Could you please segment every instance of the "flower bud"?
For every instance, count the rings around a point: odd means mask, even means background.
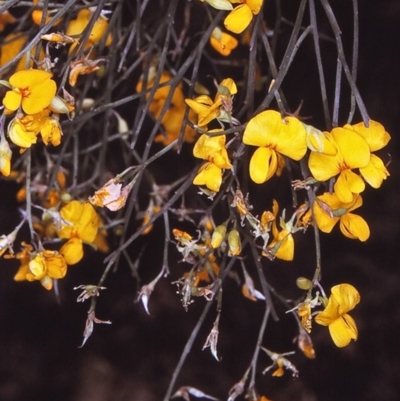
[[[228,237],[229,252],[227,253],[231,256],[236,256],[240,254],[241,250],[241,242],[239,232],[235,229],[234,229],[229,232]]]
[[[212,235],[211,242],[211,247],[215,249],[219,247],[224,239],[226,234],[226,229],[227,231],[226,225],[223,225],[223,224],[216,227]]]
[[[298,277],[296,281],[296,283],[297,287],[303,290],[308,290],[312,288],[313,286],[312,281],[304,277]]]

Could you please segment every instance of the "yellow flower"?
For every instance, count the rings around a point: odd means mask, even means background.
[[[165,146],[169,145],[171,143],[175,140],[179,138],[180,133],[183,121],[185,112],[185,105],[183,102],[180,107],[174,106],[170,107],[166,112],[163,117],[162,122],[165,132],[159,134],[155,137],[154,142],[161,143]],[[186,125],[183,138],[184,142],[191,143],[195,142],[196,135],[196,131],[188,125]],[[189,112],[189,121],[195,121],[195,114],[191,109]]]
[[[41,24],[42,19],[43,15],[43,10],[38,9],[32,11],[31,16],[32,20],[35,24],[40,26]],[[47,10],[47,15],[44,24],[48,24],[52,18],[52,14],[56,12],[58,10]],[[56,26],[60,24],[61,20],[62,19],[58,19],[54,24],[53,26]],[[33,4],[37,4],[41,1],[39,0],[33,0]]]
[[[220,27],[216,27],[213,31],[210,38],[210,43],[213,48],[218,52],[224,56],[229,56],[232,50],[238,46],[238,40],[232,36],[226,33],[221,31]]]
[[[3,104],[8,110],[15,111],[21,106],[23,111],[27,114],[34,114],[40,112],[49,106],[56,93],[57,88],[56,84],[51,78],[52,74],[42,70],[30,69],[16,72],[10,77],[9,82],[13,89],[8,91],[7,92],[3,100]]]
[[[207,126],[212,120],[217,119],[220,121],[230,122],[232,118],[231,113],[232,99],[232,95],[237,94],[237,88],[235,82],[230,78],[225,79],[219,84],[217,93],[215,97],[214,102],[208,95],[201,95],[194,99],[185,99],[186,104],[198,115],[198,126],[203,127]]]
[[[227,30],[236,33],[242,33],[250,23],[253,19],[253,15],[257,15],[260,11],[261,7],[263,3],[263,0],[230,0],[231,3],[241,3],[240,5],[234,8],[224,20],[224,24]]]
[[[227,136],[223,135],[212,137],[202,134],[194,146],[193,153],[194,156],[209,161],[200,167],[198,173],[193,182],[194,185],[204,185],[213,192],[218,192],[221,184],[222,184],[222,177],[223,169],[231,169],[231,166],[225,145],[226,137]]]
[[[15,33],[11,33],[4,38],[4,43],[1,47],[0,56],[0,66],[3,66],[7,64],[12,61],[15,57],[28,42],[28,36],[25,34]],[[17,62],[15,70],[17,71],[24,70],[26,67],[27,56],[25,55]],[[34,66],[33,65],[33,61],[34,55],[36,51],[36,45],[31,51],[30,67]],[[44,59],[45,55],[43,47],[41,47],[39,59],[38,61],[42,61]]]
[[[37,142],[37,137],[34,131],[27,130],[25,126],[19,118],[15,118],[10,121],[8,128],[8,135],[11,141],[16,145],[20,147],[25,149],[30,147]]]
[[[315,317],[315,322],[321,325],[328,326],[332,339],[337,347],[344,347],[348,345],[352,339],[357,340],[358,336],[358,332],[356,324],[353,318],[347,313],[350,311],[360,302],[360,295],[356,289],[350,284],[340,284],[331,288],[331,296],[330,296],[325,309]]]
[[[316,152],[311,152],[308,163],[311,172],[315,179],[319,181],[325,181],[339,174],[334,186],[335,193],[342,202],[351,202],[353,198],[353,194],[358,194],[364,191],[365,187],[365,183],[361,177],[352,171],[352,169],[366,167],[370,161],[370,148],[365,139],[358,134],[353,129],[339,127],[326,134],[327,139],[335,145],[338,152],[334,155],[324,154]]]
[[[358,208],[362,205],[362,196],[353,194],[352,202],[344,203],[339,199],[336,193],[324,193],[322,196],[318,196],[313,206],[315,219],[318,227],[320,230],[326,233],[330,233],[337,222],[340,221],[340,230],[347,238],[354,239],[358,239],[364,242],[369,238],[370,232],[368,225],[363,218],[350,212]]]
[[[82,259],[84,254],[83,249],[83,244],[81,239],[75,237],[70,239],[60,248],[60,253],[64,258],[67,264],[69,265],[73,265],[77,263]]]
[[[61,144],[62,129],[60,124],[58,118],[54,117],[47,117],[44,121],[40,131],[41,136],[44,144],[47,145],[50,143],[54,146],[57,146]]]
[[[273,205],[272,212],[275,217],[272,222],[272,231],[273,239],[267,248],[272,257],[275,257],[279,259],[288,261],[292,261],[294,257],[294,239],[292,233],[292,226],[291,222],[285,223],[282,218],[281,221],[282,230],[279,231],[276,223],[279,210],[279,206],[277,201],[273,199]]]
[[[91,204],[87,202],[81,204],[78,200],[73,200],[61,208],[60,213],[61,218],[66,222],[58,233],[58,237],[67,239],[74,238],[78,238],[87,243],[92,243],[97,235],[98,228],[100,224],[100,218]]]
[[[41,284],[48,290],[51,290],[53,285],[53,279],[58,279],[62,278],[66,275],[67,271],[67,266],[66,262],[64,258],[61,254],[56,251],[47,250],[43,250],[35,255],[33,259],[32,258],[28,264],[28,271],[26,275],[26,280],[31,281],[40,280]]]
[[[8,24],[12,24],[16,22],[16,20],[13,15],[11,15],[8,11],[4,11],[6,12],[0,14],[0,32],[3,32],[4,30]]]
[[[260,184],[265,182],[271,178],[277,171],[279,164],[279,153],[295,160],[300,160],[305,154],[307,149],[306,142],[306,132],[304,127],[300,121],[294,117],[287,117],[283,119],[278,111],[268,110],[257,115],[250,120],[246,127],[243,137],[243,143],[249,145],[258,146],[251,159],[250,164],[250,177],[256,183]]]
[[[222,169],[218,167],[214,164],[210,162],[206,162],[206,163],[202,165],[199,169],[197,174],[193,181],[193,185],[206,186],[210,190],[214,192],[218,192],[222,183]]]
[[[22,244],[23,250],[15,255],[16,259],[20,260],[21,265],[20,266],[17,272],[14,277],[15,282],[16,281],[24,281],[26,280],[26,276],[29,271],[29,263],[31,259],[30,254],[30,252],[34,249],[31,245],[24,242],[22,242]]]
[[[79,37],[85,29],[89,23],[92,17],[92,12],[88,9],[82,9],[78,12],[77,19],[71,20],[66,30],[65,35],[73,37]],[[106,18],[101,14],[98,19],[95,23],[90,34],[88,41],[85,46],[84,50],[86,50],[93,46],[97,43],[100,42],[107,30],[108,26],[108,22]],[[112,43],[112,36],[109,32],[104,46],[110,46]],[[76,42],[71,45],[70,52],[76,47]]]
[[[369,127],[366,127],[363,122],[351,126],[346,124],[344,128],[352,129],[365,139],[365,140],[369,146],[371,152],[379,150],[386,146],[391,138],[389,134],[385,130],[385,129],[380,123],[370,120],[369,123]],[[373,154],[370,155],[370,160],[367,166],[359,169],[361,174],[367,183],[374,188],[378,188],[382,185],[382,181],[390,175],[383,162],[380,158]]]

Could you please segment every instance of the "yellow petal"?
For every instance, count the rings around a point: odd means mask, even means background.
[[[26,130],[23,124],[17,119],[13,119],[10,123],[8,127],[8,135],[10,139],[14,144],[23,148],[27,148],[31,147],[31,145],[36,143],[37,139],[35,133],[30,131]]]
[[[383,180],[384,180],[390,175],[383,162],[380,158],[373,154],[371,154],[371,158],[369,163],[366,167],[360,168],[360,172],[366,182],[374,188],[379,188],[382,184]]]
[[[332,339],[337,347],[344,347],[348,345],[352,339],[357,341],[358,336],[358,332],[356,324],[353,318],[350,315],[346,314],[336,320],[331,324],[329,325],[329,329]]]
[[[342,284],[336,285],[331,288],[331,292],[332,296],[336,299],[339,305],[338,312],[341,315],[345,314],[354,309],[356,305],[360,302],[360,295],[357,289],[351,284],[344,283]]]
[[[360,176],[356,174],[350,170],[344,170],[339,176],[334,186],[335,193],[336,193],[340,201],[347,203],[353,201],[353,194],[358,194],[364,191],[365,187],[365,183]]]
[[[321,181],[326,181],[338,174],[340,172],[340,168],[338,159],[334,155],[333,157],[328,155],[316,152],[311,152],[309,157],[308,164],[311,173],[316,180]]]
[[[269,148],[261,147],[256,150],[251,158],[249,168],[250,172],[250,176],[253,181],[258,184],[262,184],[271,178],[275,173],[277,169],[277,156],[275,151]]]
[[[297,118],[293,117],[287,117],[283,120],[281,120],[281,129],[279,133],[279,137],[276,138],[274,142],[276,143],[276,151],[295,160],[300,160],[305,154],[307,149],[306,138],[306,131],[303,125]]]
[[[195,185],[205,185],[210,191],[218,192],[222,183],[222,169],[218,167],[213,163],[207,162],[201,166],[196,177],[194,178],[193,183]]]
[[[253,17],[253,14],[250,8],[247,4],[241,4],[232,10],[229,14],[224,21],[225,28],[230,31],[238,34],[243,32],[250,23]]]
[[[73,265],[79,262],[83,257],[84,253],[83,251],[82,240],[81,240],[77,238],[72,238],[66,242],[61,248],[59,253],[63,256],[65,260],[68,265]]]
[[[328,211],[323,209],[320,204],[316,201],[313,206],[315,220],[318,227],[321,231],[326,233],[330,233],[335,225],[339,220],[339,218],[331,216]],[[327,203],[327,197],[328,199],[333,195],[328,193],[327,193],[317,198],[326,204],[325,208],[326,207],[331,207],[331,205]]]
[[[340,218],[340,227],[342,234],[351,239],[358,239],[363,242],[367,240],[370,236],[370,232],[369,227],[366,221],[360,216],[350,213],[348,213]]]
[[[8,110],[15,111],[18,109],[21,104],[22,96],[19,90],[15,89],[17,90],[8,90],[3,100],[3,104]]]
[[[268,110],[258,114],[249,121],[244,132],[243,137],[243,143],[247,145],[257,146],[261,147],[265,147],[276,144],[275,139],[276,135],[278,135],[281,128],[282,123],[282,119],[281,114],[274,110]]]
[[[66,262],[64,258],[61,254],[56,251],[51,251],[45,250],[43,254],[46,260],[47,266],[47,274],[50,278],[59,279],[65,277],[67,270],[67,266]]]
[[[368,144],[365,139],[352,130],[338,127],[333,129],[329,138],[333,140],[340,153],[345,165],[349,169],[364,167],[367,165],[370,159],[370,149]]]
[[[246,0],[246,3],[251,10],[254,15],[256,15],[259,13],[263,3],[263,0]]]
[[[389,134],[385,130],[385,129],[381,123],[371,120],[369,122],[369,128],[365,127],[363,122],[351,126],[353,130],[363,137],[369,145],[371,151],[375,151],[383,148],[388,143],[391,138]]]

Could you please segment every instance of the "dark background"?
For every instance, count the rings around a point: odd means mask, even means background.
[[[37,283],[15,283],[12,279],[18,264],[1,262],[0,278],[0,401],[48,400],[61,401],[87,401],[126,400],[149,401],[162,399],[182,349],[204,306],[203,300],[199,300],[185,313],[169,280],[161,280],[150,300],[151,316],[147,316],[140,304],[135,304],[136,286],[128,267],[122,266],[106,280],[107,290],[102,293],[97,310],[97,318],[112,321],[112,325],[96,325],[94,333],[85,346],[80,350],[88,303],[76,303],[77,292],[71,290],[76,285],[97,281],[103,270],[102,257],[92,254],[85,257],[86,262],[70,268],[67,277],[60,282],[62,303],[58,306],[52,292],[47,292]],[[340,282],[351,282],[361,293],[361,302],[352,313],[359,327],[359,340],[343,350],[334,346],[325,327],[315,327],[312,333],[317,359],[310,361],[299,355],[292,358],[300,372],[299,379],[294,379],[287,373],[282,379],[259,375],[256,389],[273,400],[368,401],[377,400],[394,401],[399,399],[400,355],[398,343],[400,335],[400,280],[398,272],[399,246],[399,143],[397,138],[400,98],[400,2],[396,0],[360,0],[360,48],[358,85],[371,118],[381,122],[393,138],[381,156],[387,161],[391,154],[390,176],[379,190],[367,189],[361,211],[371,227],[371,238],[364,244],[348,240],[338,233],[322,237],[323,269],[323,282],[326,289]],[[263,306],[243,299],[237,301],[239,289],[228,281],[224,297],[231,311],[221,316],[219,350],[222,362],[215,361],[208,351],[200,351],[213,322],[213,314],[206,322],[185,365],[177,385],[191,385],[222,399],[226,399],[229,388],[241,378],[247,366],[256,337]],[[293,89],[293,101],[304,99],[304,114],[315,112],[311,96],[318,97],[316,78],[307,77],[314,67],[298,63],[295,74],[289,74],[285,86]],[[294,349],[292,342],[295,332],[294,322],[277,307],[282,319],[280,323],[269,322],[264,343],[281,352]],[[10,232],[18,221],[13,199],[18,186],[0,180],[0,220],[1,234]],[[297,274],[292,271],[295,267],[275,262],[268,265],[267,277],[277,289],[284,291],[285,285],[292,287]],[[345,39],[352,26],[351,2],[347,0],[336,6],[335,11]],[[141,268],[143,276],[149,279],[153,277],[152,264],[160,265],[160,256],[149,251]],[[302,264],[311,260],[301,241],[296,251],[301,275],[313,268]],[[164,231],[156,227],[150,237],[155,244]],[[335,51],[331,44],[323,49],[325,57],[335,57]],[[270,363],[262,356],[260,370]],[[290,5],[283,5],[286,15],[291,14]]]

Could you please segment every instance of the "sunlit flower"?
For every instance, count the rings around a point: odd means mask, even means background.
[[[60,230],[58,230],[58,236],[69,240],[62,246],[62,252],[67,261],[68,264],[74,264],[80,261],[83,256],[83,243],[93,243],[96,237],[101,221],[93,206],[89,203],[80,203],[79,201],[73,200],[61,208],[60,214],[63,224]]]
[[[10,121],[8,126],[8,130],[7,132],[10,139],[14,144],[22,148],[29,148],[37,142],[37,137],[35,132],[27,130],[25,126],[19,118],[15,118]]]
[[[307,141],[307,146],[311,151],[324,154],[326,155],[335,156],[338,150],[334,144],[330,141],[325,133],[319,130],[312,126],[303,123],[304,128],[305,127],[307,135],[306,139]]]
[[[20,266],[17,272],[14,277],[15,282],[16,281],[24,281],[26,280],[26,276],[29,271],[29,263],[31,259],[31,253],[33,249],[32,245],[22,242],[22,244],[23,250],[19,252],[15,255],[15,258],[20,261]]]
[[[360,295],[356,289],[350,284],[340,284],[331,288],[331,294],[324,310],[315,317],[315,322],[321,325],[328,326],[332,339],[337,347],[344,347],[348,345],[352,339],[357,340],[358,336],[358,332],[356,324],[353,318],[347,313],[350,311],[360,302]]]
[[[304,127],[300,121],[294,117],[286,117],[282,119],[281,115],[277,111],[271,110],[267,110],[257,115],[251,119],[247,125],[243,135],[243,143],[249,145],[258,146],[250,161],[250,176],[253,181],[260,184],[265,182],[271,178],[277,171],[278,167],[278,155],[282,154],[297,161],[301,159],[305,154],[307,149],[306,142],[306,132]]]
[[[0,32],[3,32],[5,28],[8,24],[12,24],[17,21],[16,20],[14,16],[7,11],[6,11],[0,14]]]
[[[238,40],[233,36],[221,31],[220,27],[216,27],[213,31],[210,38],[210,43],[213,48],[218,52],[224,56],[229,56],[233,50],[238,46]]]
[[[89,23],[91,19],[93,14],[90,10],[86,8],[79,11],[76,19],[70,21],[65,33],[67,36],[76,37],[80,37],[82,33],[85,29]],[[98,19],[95,23],[90,33],[89,38],[85,46],[84,50],[86,50],[93,46],[102,40],[108,28],[108,22],[104,15],[101,14]],[[112,37],[111,33],[109,33],[105,42],[105,46],[110,46],[112,43]],[[71,45],[70,52],[76,47],[76,42]]]
[[[77,237],[88,243],[92,243],[96,236],[100,221],[99,217],[92,205],[87,202],[81,204],[78,200],[73,200],[61,208],[60,213],[62,219],[67,222],[59,232],[58,234],[60,238],[70,238]]]
[[[280,222],[281,230],[278,230],[277,224],[279,208],[278,202],[275,200],[273,200],[272,212],[275,217],[272,221],[272,231],[273,239],[267,248],[267,254],[265,255],[271,254],[271,257],[275,257],[279,259],[288,261],[292,261],[294,257],[294,239],[292,233],[293,229],[291,221],[286,223],[281,217]]]
[[[1,45],[0,58],[0,65],[3,66],[14,60],[15,57],[22,49],[28,42],[28,36],[25,34],[15,33],[11,33],[4,38],[4,44]],[[27,57],[25,54],[16,64],[15,71],[26,70]],[[34,64],[34,55],[36,51],[36,46],[30,51],[30,61],[29,65],[31,68]],[[42,46],[38,61],[44,60],[45,55],[44,51]]]
[[[366,127],[363,122],[351,126],[346,124],[344,128],[352,129],[365,139],[369,146],[371,152],[373,152],[381,149],[387,145],[391,138],[382,125],[376,121],[370,120],[369,123],[369,127]],[[358,169],[366,182],[374,188],[378,188],[382,185],[382,181],[390,175],[383,162],[379,157],[371,153],[370,160],[366,167]]]
[[[202,165],[199,170],[197,175],[193,181],[194,185],[204,185],[213,192],[218,192],[222,182],[223,169],[231,169],[228,153],[225,147],[226,136],[223,135],[212,137],[202,134],[194,146],[193,153],[194,156],[209,161]]]
[[[154,142],[161,143],[166,146],[173,142],[174,140],[178,139],[182,126],[184,118],[186,105],[183,103],[179,106],[172,106],[167,110],[162,119],[162,124],[164,128],[165,133],[160,133],[155,137]],[[183,136],[184,142],[191,143],[195,142],[196,136],[196,131],[187,124],[184,131]],[[192,122],[196,120],[195,113],[190,109],[188,119]]]
[[[340,230],[347,238],[354,239],[358,239],[361,241],[365,241],[369,238],[370,232],[367,222],[360,216],[350,213],[361,206],[363,201],[361,196],[353,194],[351,202],[342,202],[338,197],[336,193],[325,193],[322,195],[317,197],[313,206],[315,219],[318,227],[320,230],[326,233],[330,233],[338,221],[340,222]]]
[[[352,170],[358,168],[365,168],[370,161],[370,147],[364,138],[351,129],[338,127],[333,129],[331,132],[326,134],[327,139],[335,145],[337,149],[337,153],[332,155],[315,152],[311,152],[308,163],[311,172],[314,178],[319,181],[326,181],[335,176],[339,175],[334,186],[335,193],[342,202],[351,202],[354,194],[358,194],[364,191],[365,184],[362,178]]]
[[[58,115],[56,118],[55,114],[53,117],[49,117],[45,119],[41,128],[40,133],[44,144],[47,145],[50,143],[54,146],[60,145],[61,141],[62,134],[62,130],[61,126],[59,122]]]
[[[66,275],[67,271],[67,266],[66,262],[64,258],[61,254],[56,251],[44,250],[39,252],[29,261],[28,266],[28,271],[26,275],[26,280],[33,281],[40,280],[41,284],[48,290],[51,290],[53,286],[53,279],[58,279],[62,278]]]
[[[32,11],[31,16],[32,20],[36,25],[40,26],[42,21],[43,15],[43,10],[39,9],[36,9]],[[44,24],[48,24],[52,18],[52,14],[53,14],[58,10],[47,10],[47,15]],[[61,20],[62,19],[58,19],[52,26],[56,26],[60,24]],[[42,0],[33,0],[33,4],[37,4]]]
[[[224,20],[224,24],[227,30],[235,33],[239,33],[243,32],[253,19],[253,16],[259,13],[263,3],[263,0],[230,0],[231,3],[239,3],[241,4],[234,8]]]
[[[198,115],[198,127],[204,127],[206,126],[215,119],[225,122],[232,122],[231,110],[232,108],[232,96],[237,93],[237,88],[235,82],[230,78],[226,78],[219,84],[217,93],[213,101],[208,95],[201,95],[194,99],[185,99],[186,104]]]
[[[52,74],[42,70],[30,69],[16,72],[10,77],[9,82],[13,89],[8,91],[7,92],[3,100],[3,104],[9,111],[15,111],[21,106],[23,111],[27,114],[33,114],[38,113],[50,105],[51,102],[56,93],[57,87],[55,82],[51,79]]]

